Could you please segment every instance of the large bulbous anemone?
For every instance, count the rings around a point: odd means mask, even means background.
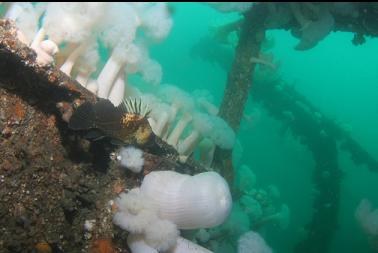
[[[156,209],[160,217],[171,221],[176,224],[179,229],[193,229],[214,227],[221,224],[226,219],[230,212],[232,201],[229,188],[225,180],[218,174],[214,172],[208,172],[202,173],[192,176],[186,175],[171,171],[159,171],[152,172],[145,177],[140,189],[143,194],[150,199],[152,204]]]

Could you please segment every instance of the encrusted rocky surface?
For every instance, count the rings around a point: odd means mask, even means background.
[[[12,23],[6,20],[0,20],[0,251],[5,253],[30,252],[44,253],[49,252],[91,252],[95,253],[128,252],[126,242],[126,233],[112,224],[112,215],[115,208],[112,202],[121,191],[132,188],[139,185],[144,174],[157,169],[174,169],[188,173],[204,170],[201,166],[192,161],[182,164],[172,152],[171,147],[159,140],[155,146],[160,149],[156,152],[148,149],[144,156],[145,160],[144,172],[137,175],[129,172],[110,159],[110,153],[117,149],[107,140],[92,142],[82,138],[83,133],[71,130],[67,127],[67,122],[76,107],[86,101],[96,102],[98,98],[52,66],[39,67],[35,62],[36,55],[32,50],[17,40],[15,29]],[[92,231],[86,231],[83,224],[87,221],[94,225]]]

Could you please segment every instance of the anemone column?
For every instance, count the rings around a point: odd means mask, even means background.
[[[264,22],[267,15],[266,5],[261,4],[257,4],[245,14],[244,22],[241,28],[239,40],[236,50],[235,55],[231,69],[229,73],[222,103],[220,107],[219,116],[223,118],[232,128],[235,132],[238,130],[243,114],[245,104],[248,98],[248,94],[251,87],[252,86],[253,74],[256,64],[251,60],[254,58],[258,58],[260,51],[261,44],[265,36],[265,27]],[[215,156],[213,167],[219,170],[223,176],[227,179],[229,183],[232,182],[232,161],[231,157],[232,151],[228,150],[222,150],[217,148],[215,152]]]

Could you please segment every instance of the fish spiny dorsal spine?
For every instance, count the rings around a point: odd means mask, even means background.
[[[123,107],[123,108],[126,112],[127,113],[133,114],[137,114],[141,116],[142,117],[148,117],[151,111],[148,104],[143,102],[141,98],[138,99],[136,98],[133,99],[131,98],[127,99],[124,99],[122,103]]]

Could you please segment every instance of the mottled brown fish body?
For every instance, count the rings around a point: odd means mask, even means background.
[[[128,112],[124,104],[116,107],[108,100],[103,99],[94,104],[85,103],[78,108],[77,109],[72,116],[69,123],[69,128],[76,130],[83,130],[96,129],[101,131],[103,135],[119,141],[125,144],[133,144],[144,145],[154,135],[146,117],[148,112],[141,115],[134,112]],[[134,101],[140,108],[141,104],[137,104],[136,99]]]

